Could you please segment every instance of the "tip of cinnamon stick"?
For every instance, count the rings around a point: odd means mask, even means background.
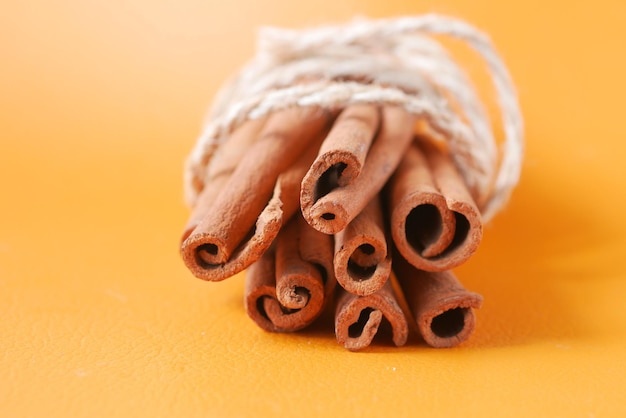
[[[383,313],[379,310],[371,308],[366,308],[361,312],[357,321],[349,326],[347,330],[347,338],[339,333],[338,334],[339,343],[344,345],[345,348],[351,351],[357,351],[369,346],[377,333],[383,318]]]
[[[292,309],[300,309],[304,307],[308,304],[311,297],[310,291],[304,287],[299,286],[293,287],[282,289],[281,294],[277,295],[279,300],[285,308]]]
[[[448,348],[456,346],[466,341],[471,335],[475,329],[476,321],[474,309],[478,309],[482,304],[482,297],[474,293],[466,292],[467,294],[458,297],[456,301],[450,301],[444,304],[445,308],[437,313],[433,312],[429,312],[419,319],[418,324],[420,331],[425,342],[433,347],[440,348]]]
[[[208,234],[196,234],[189,237],[182,243],[181,250],[183,259],[191,271],[201,270],[214,267],[223,264],[228,261],[228,255],[223,250],[224,243],[218,239]]]
[[[336,202],[322,199],[314,204],[308,213],[305,213],[305,218],[310,225],[317,230],[326,234],[335,234],[343,230],[349,222],[348,215],[344,208]]]

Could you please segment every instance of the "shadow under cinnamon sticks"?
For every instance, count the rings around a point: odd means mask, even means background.
[[[424,139],[418,139],[407,149],[403,159],[388,184],[386,190],[387,206],[390,213],[390,223],[392,238],[398,250],[409,263],[420,269],[428,271],[445,271],[462,264],[476,251],[482,237],[482,225],[480,213],[449,155]]]
[[[277,113],[271,116],[260,132],[260,138],[252,144],[232,173],[226,171],[207,183],[190,218],[183,237],[181,252],[185,264],[196,277],[206,280],[217,281],[230,277],[246,268],[260,257],[270,246],[276,237],[284,221],[297,211],[299,204],[298,198],[301,180],[308,169],[326,132],[330,116],[318,109],[308,110],[297,109]]]
[[[462,267],[463,277],[467,277],[467,284],[477,288],[487,301],[481,310],[480,325],[471,341],[473,347],[487,348],[520,346],[558,341],[580,341],[611,334],[610,330],[592,326],[586,319],[586,310],[568,303],[567,294],[563,292],[564,283],[570,283],[580,289],[601,277],[610,277],[622,255],[610,250],[616,235],[607,225],[598,223],[597,214],[580,205],[566,204],[580,198],[576,189],[564,188],[556,195],[552,190],[570,182],[568,173],[555,173],[551,179],[540,176],[527,175],[516,189],[511,201],[489,229],[489,234],[481,244],[481,251]],[[602,250],[601,262],[593,264],[582,262],[590,252]],[[572,260],[566,263],[555,263],[554,260]],[[516,245],[510,245],[513,236]]]

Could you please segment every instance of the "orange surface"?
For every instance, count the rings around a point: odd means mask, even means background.
[[[485,0],[307,2],[242,0],[233,2],[120,0],[97,1],[4,1],[0,15],[0,363],[0,415],[5,417],[367,416],[488,416],[605,417],[626,415],[626,282],[625,253],[626,126],[624,122],[626,3],[619,0],[494,2]],[[518,86],[527,128],[527,150],[522,181],[506,211],[487,226],[480,251],[457,272],[467,287],[485,295],[485,307],[478,312],[478,329],[469,343],[457,349],[435,350],[413,341],[401,349],[381,340],[364,353],[351,353],[338,346],[326,323],[296,335],[273,335],[258,330],[242,309],[242,276],[220,283],[205,283],[190,276],[179,257],[176,245],[188,211],[182,204],[182,162],[199,132],[202,116],[219,84],[252,54],[254,29],[261,24],[297,26],[343,20],[355,14],[379,17],[432,11],[460,16],[489,32],[505,59]]]

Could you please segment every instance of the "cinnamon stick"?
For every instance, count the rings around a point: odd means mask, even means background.
[[[332,294],[335,282],[332,265],[333,249],[332,237],[315,230],[308,225],[298,213],[287,224],[280,232],[276,242],[276,293],[278,302],[284,307],[290,309],[300,309],[307,307],[311,317],[304,316],[300,317],[307,325],[321,313],[324,304]]]
[[[297,213],[294,217],[297,224],[299,236],[299,250],[301,259],[313,265],[320,273],[322,281],[324,285],[324,306],[331,301],[334,295],[336,284],[337,283],[333,267],[334,251],[334,244],[332,236],[319,232],[306,223],[301,213]]]
[[[299,200],[300,184],[316,154],[320,144],[324,137],[325,130],[310,144],[308,149],[300,156],[296,162],[278,177],[272,198],[257,220],[252,236],[244,241],[225,264],[217,266],[204,266],[198,262],[192,262],[196,254],[193,247],[183,242],[182,251],[183,257],[191,271],[197,276],[206,280],[217,281],[230,277],[243,270],[258,259],[270,246],[278,234],[281,227],[299,208]],[[219,183],[214,180],[209,183],[210,187]],[[220,175],[219,179],[225,177]]]
[[[380,125],[380,109],[372,105],[354,105],[346,108],[340,113],[327,137],[324,141],[314,162],[310,168],[302,183],[301,202],[304,211],[308,211],[317,200],[335,188],[345,186],[358,177],[365,162],[372,141]]]
[[[265,123],[266,118],[247,121],[233,133],[228,140],[217,150],[211,163],[207,168],[207,175],[204,183],[204,187],[197,200],[182,234],[181,243],[185,241],[206,215],[214,202],[215,198],[222,189],[237,166],[251,145],[257,138],[260,131]]]
[[[300,212],[300,203],[299,199],[300,195],[302,181],[315,158],[322,142],[328,130],[322,130],[314,140],[309,145],[292,166],[278,176],[274,192],[280,199],[282,203],[283,217],[284,221],[290,219],[296,212]]]
[[[408,148],[404,157],[388,184],[387,197],[390,214],[391,233],[394,242],[402,256],[417,268],[429,271],[441,271],[448,270],[463,263],[476,251],[482,236],[482,225],[479,212],[462,179],[449,156],[435,146],[423,140]]]
[[[232,172],[226,171],[204,182],[204,186],[197,199],[183,231],[181,238],[181,249],[184,245],[185,241],[190,237],[206,215],[211,209],[215,200],[215,196],[222,190],[228,181]]]
[[[362,349],[370,345],[380,326],[384,317],[391,324],[393,342],[397,346],[401,346],[406,343],[408,336],[408,324],[404,314],[399,306],[390,281],[386,281],[382,288],[375,293],[368,296],[358,296],[339,289],[335,319],[335,331],[338,342],[349,350],[354,351]]]
[[[207,280],[221,280],[241,270],[251,263],[250,259],[238,260],[236,265],[229,264],[234,253],[249,253],[257,257],[268,247],[280,228],[282,218],[281,199],[276,194],[272,198],[272,191],[280,174],[293,164],[313,140],[323,132],[329,116],[318,109],[291,109],[273,114],[262,129],[260,137],[249,149],[219,193],[200,223],[183,243],[181,249],[184,261],[188,267],[197,277]],[[251,232],[253,237],[249,240],[245,239]]]
[[[393,172],[400,161],[402,155],[412,139],[415,117],[401,108],[394,106],[387,106],[382,109],[382,122],[380,130],[371,147],[359,176],[347,185],[342,187],[337,187],[318,199],[309,207],[307,202],[311,202],[311,197],[304,188],[301,194],[301,201],[303,214],[308,223],[319,231],[329,234],[334,234],[344,229],[365,207],[381,189]]]
[[[451,261],[448,269],[459,265],[466,261],[477,249],[482,238],[482,225],[481,214],[464,181],[453,162],[449,153],[427,141],[420,141],[430,166],[438,188],[445,198],[449,210],[453,212],[456,220],[455,235],[446,256]]]
[[[254,227],[252,235],[243,241],[240,247],[238,247],[226,263],[217,265],[208,264],[202,256],[203,235],[192,233],[188,239],[181,245],[181,254],[186,265],[195,276],[201,279],[211,281],[219,281],[229,278],[245,269],[261,257],[268,249],[280,231],[284,219],[280,191],[278,189],[259,216]]]
[[[256,262],[250,266],[246,273],[245,305],[248,315],[263,329],[274,332],[288,332],[300,330],[311,324],[320,314],[331,299],[335,285],[335,280],[332,270],[332,237],[314,230],[299,216],[295,216],[281,231],[276,241],[276,249],[268,251]]]
[[[344,230],[335,235],[335,245],[334,268],[338,283],[347,291],[356,295],[365,296],[378,291],[388,279],[391,271],[391,256],[388,252],[383,215],[380,200],[377,195],[356,218],[352,220]]]
[[[275,255],[273,251],[269,250],[264,253],[261,258],[252,264],[246,271],[245,280],[244,303],[247,314],[259,327],[267,331],[274,332],[285,331],[285,329],[273,322],[269,317],[266,310],[266,306],[271,309],[272,305],[277,304],[276,298],[275,279]],[[287,324],[286,328],[294,328],[293,324]],[[286,314],[286,321],[290,319],[288,314]],[[292,321],[299,324],[299,321],[293,321],[293,316]]]
[[[401,287],[412,315],[417,324],[420,333],[426,343],[433,347],[440,348],[453,347],[467,340],[473,332],[475,327],[475,314],[473,310],[479,308],[482,304],[482,296],[465,289],[451,271],[437,272],[426,272],[415,268],[400,257],[394,257],[393,264],[394,271]]]

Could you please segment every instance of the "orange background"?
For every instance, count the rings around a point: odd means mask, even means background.
[[[214,416],[383,416],[504,416],[597,417],[626,415],[626,238],[625,194],[626,178],[626,124],[624,120],[626,3],[621,1],[513,1],[461,0],[417,1],[322,0],[303,3],[291,1],[136,0],[82,1],[4,0],[0,20],[0,415],[9,417]],[[517,85],[526,122],[527,149],[521,182],[506,210],[486,227],[480,251],[457,272],[466,286],[486,297],[473,338],[462,347],[446,350],[429,349],[413,339],[401,349],[381,340],[363,353],[349,353],[337,344],[327,322],[292,336],[263,333],[247,318],[242,306],[243,276],[210,284],[191,277],[181,261],[176,247],[188,211],[182,203],[182,163],[199,133],[202,117],[220,83],[253,54],[255,27],[266,24],[294,27],[345,20],[356,14],[377,17],[434,12],[462,17],[489,33],[506,61]]]

